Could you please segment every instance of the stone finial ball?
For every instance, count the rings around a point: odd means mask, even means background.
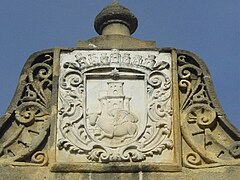
[[[138,24],[138,20],[137,19],[133,13],[131,13],[129,9],[117,3],[112,3],[103,9],[96,17],[94,23],[94,27],[97,33],[101,35],[104,28],[108,25],[114,23],[120,23],[126,25],[129,29],[131,34],[133,34],[137,28]]]

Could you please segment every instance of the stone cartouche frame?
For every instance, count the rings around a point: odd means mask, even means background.
[[[54,64],[58,66],[59,71],[58,90],[58,100],[56,108],[57,115],[54,129],[55,139],[55,147],[52,153],[55,162],[51,165],[51,171],[78,172],[106,172],[114,170],[120,172],[151,171],[181,171],[181,144],[178,105],[178,92],[176,64],[176,54],[173,50],[166,51],[162,51],[158,49],[135,50],[113,49],[100,50],[78,49],[63,49],[58,51],[58,62]],[[106,114],[103,107],[97,110],[97,106],[104,101],[109,101],[110,105]],[[142,97],[137,98],[136,91],[141,90]],[[114,85],[119,89],[112,91],[108,89]],[[121,99],[128,108],[117,102]],[[96,98],[99,94],[103,94],[101,98]],[[114,95],[115,91],[121,94]],[[93,100],[95,104],[89,105]],[[139,103],[140,108],[135,106]],[[118,108],[113,108],[114,104]],[[141,110],[146,111],[141,114]],[[105,118],[110,123],[106,123]]]

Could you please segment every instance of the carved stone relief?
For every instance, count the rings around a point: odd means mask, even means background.
[[[26,162],[31,163],[32,166],[37,165],[42,166],[48,164],[48,157],[44,142],[43,142],[47,136],[50,126],[50,122],[49,118],[51,113],[50,109],[51,105],[50,102],[52,91],[52,75],[53,53],[51,52],[39,53],[34,54],[29,60],[21,76],[19,86],[13,102],[7,112],[6,116],[2,117],[0,126],[1,130],[0,135],[0,162],[10,162],[13,164],[21,165],[21,162]]]
[[[178,55],[178,68],[180,96],[180,105],[182,130],[184,155],[183,162],[186,167],[194,168],[215,167],[215,166],[232,165],[240,164],[239,157],[239,143],[232,137],[225,133],[226,125],[223,126],[223,120],[227,120],[222,115],[222,109],[219,108],[219,104],[216,100],[216,95],[211,91],[212,85],[210,79],[210,77],[203,64],[198,64],[197,57],[195,58],[183,53]]]
[[[240,166],[240,144],[239,134],[231,128],[221,108],[216,99],[208,72],[202,61],[192,54],[184,51],[177,51],[177,72],[175,72],[174,55],[166,52],[152,51],[122,51],[115,50],[55,50],[56,54],[49,50],[33,54],[26,64],[20,78],[18,89],[11,104],[6,113],[0,120],[0,164],[13,166],[45,166],[50,165],[52,171],[77,172],[84,171],[109,172],[117,161],[119,171],[124,172],[139,170],[150,171],[181,171],[181,167],[176,159],[180,151],[174,147],[181,147],[183,167],[192,168],[204,168],[222,166]],[[179,92],[179,99],[182,142],[176,140],[176,127],[174,123],[178,123],[178,107],[172,111],[178,101],[176,90]],[[60,52],[60,70],[59,79],[57,79],[57,71],[52,70],[58,65],[58,52]],[[172,68],[174,73],[178,73],[178,90],[175,83],[176,76],[172,75]],[[55,122],[57,127],[56,140],[55,136]],[[56,149],[56,158],[51,156]],[[87,163],[91,164],[91,168],[85,167]],[[58,106],[55,105],[58,96]],[[58,108],[57,116],[54,112]],[[50,123],[52,126],[50,133]],[[53,93],[57,92],[52,98]]]
[[[173,147],[172,124],[173,117],[172,112],[172,103],[171,54],[167,53],[160,53],[157,51],[121,51],[114,49],[110,51],[92,51],[76,50],[72,52],[62,53],[60,59],[59,93],[57,131],[57,161],[64,162],[72,161],[79,162],[95,162],[138,161],[157,162],[162,161],[171,161],[173,157]]]

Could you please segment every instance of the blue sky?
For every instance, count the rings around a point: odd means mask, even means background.
[[[205,0],[199,1],[195,0],[120,0],[121,4],[127,7],[137,16],[139,23],[138,29],[133,35],[134,37],[145,40],[155,40],[159,48],[164,47],[173,47],[192,51],[199,55],[206,63],[211,73],[217,95],[224,110],[228,117],[237,128],[240,129],[240,25],[240,0]],[[22,1],[16,0],[1,0],[0,11],[0,47],[1,55],[0,60],[1,64],[0,77],[0,114],[3,114],[7,108],[14,94],[18,79],[23,66],[27,59],[33,52],[54,47],[75,47],[77,40],[86,40],[97,35],[93,26],[94,18],[100,10],[111,2],[111,0],[67,0],[37,0],[39,1],[27,0]]]

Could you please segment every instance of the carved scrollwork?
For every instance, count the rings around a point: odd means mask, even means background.
[[[189,152],[191,153],[188,153],[184,159],[186,164],[190,166],[192,165],[197,166],[202,164],[202,162],[201,158],[198,153],[193,152]]]
[[[37,55],[30,59],[25,67],[26,71],[23,72],[19,88],[17,92],[20,94],[18,101],[14,102],[17,104],[15,108],[11,110],[12,114],[7,121],[12,121],[12,127],[7,131],[13,131],[12,135],[6,134],[10,137],[3,137],[9,140],[3,143],[3,146],[1,156],[4,159],[10,159],[14,161],[22,162],[22,161],[26,162],[30,161],[28,157],[34,154],[31,161],[42,165],[46,165],[47,160],[46,158],[42,161],[41,157],[47,157],[46,153],[35,153],[40,145],[47,135],[50,126],[49,119],[51,113],[50,110],[50,102],[52,90],[52,70],[53,52],[47,53],[41,53]]]
[[[27,102],[25,103],[20,105],[15,112],[15,116],[17,121],[18,122],[26,126],[32,125],[34,122],[35,121],[45,121],[47,118],[49,114],[46,109],[45,107],[40,104],[33,102]]]
[[[89,153],[87,158],[92,161],[103,162],[107,162],[113,160],[111,161],[116,161],[120,158],[114,154],[111,154],[108,150],[101,146],[97,146],[93,148]]]
[[[203,104],[200,105],[196,104],[194,105],[192,105],[189,110],[186,110],[187,114],[185,118],[188,120],[188,123],[197,123],[198,126],[202,129],[208,128],[212,128],[216,122],[216,111],[215,113],[214,109],[207,105]]]
[[[73,72],[69,72],[64,75],[61,81],[61,84],[60,84],[63,89],[67,90],[72,88],[73,87],[78,87],[83,80],[82,81],[82,77],[80,73],[75,71],[71,71]]]
[[[186,142],[193,151],[192,153],[187,153],[185,156],[185,166],[193,168],[206,167],[217,166],[230,163],[226,161],[235,158],[239,158],[238,153],[238,146],[231,146],[228,153],[228,145],[224,143],[227,138],[223,138],[219,138],[219,132],[223,132],[225,130],[220,127],[218,122],[219,118],[214,105],[217,105],[212,102],[212,97],[209,91],[209,83],[208,76],[209,76],[202,66],[198,60],[187,54],[178,54],[178,71],[179,79],[180,101],[181,118],[182,130],[183,137]],[[221,140],[225,139],[225,141]]]
[[[47,165],[48,161],[48,157],[47,153],[46,153],[42,151],[37,151],[39,152],[34,153],[31,158],[31,162],[34,163],[38,164],[42,166]]]
[[[170,108],[171,92],[170,90],[171,86],[171,82],[168,76],[167,76],[161,72],[157,71],[153,71],[150,75],[148,79],[148,83],[152,86],[151,89],[152,89],[149,93],[149,107],[148,112],[149,120],[150,120],[155,123],[156,130],[154,131],[161,134],[166,137],[163,141],[162,140],[157,138],[157,135],[155,135],[155,139],[159,141],[154,143],[162,142],[159,144],[159,145],[153,148],[152,152],[159,154],[163,153],[162,152],[165,148],[170,149],[173,147],[173,142],[169,138],[170,133],[171,135],[171,129],[172,125],[170,120],[169,119],[172,115],[171,106]]]
[[[169,89],[171,85],[171,81],[169,77],[165,74],[160,71],[155,71],[157,70],[153,71],[149,74],[148,81],[148,82],[152,87],[156,88],[161,86],[162,84],[162,89],[164,90]]]
[[[161,155],[163,151],[171,150],[173,147],[173,141],[171,137],[172,127],[171,90],[172,85],[170,71],[171,62],[168,53],[165,57],[166,61],[161,60],[162,55],[150,55],[142,53],[132,55],[132,52],[121,52],[117,50],[103,52],[99,51],[89,52],[73,52],[67,56],[63,53],[61,64],[60,86],[59,117],[58,117],[60,133],[58,135],[58,149],[68,151],[72,154],[85,154],[89,160],[98,162],[121,161],[142,161],[151,156],[157,155]],[[128,80],[141,76],[145,78],[142,83],[146,84],[141,97],[130,97],[124,94],[124,89],[129,87]],[[93,100],[100,104],[100,108],[93,109],[88,107],[86,98],[91,98],[86,91],[88,84],[88,77],[96,83],[94,87],[91,91],[98,93],[97,99]],[[142,102],[148,105],[147,116],[140,116],[131,110],[131,101],[135,98],[140,98]],[[149,100],[145,102],[144,92]],[[78,56],[78,60],[74,62],[75,56]],[[128,69],[132,69],[133,73],[129,73]],[[98,82],[103,82],[98,87]],[[103,78],[96,78],[103,75]],[[129,67],[130,63],[133,67]]]
[[[122,157],[118,160],[130,161],[134,162],[138,161],[142,161],[146,159],[146,154],[144,153],[140,150],[139,149],[138,147],[134,146],[129,146],[125,148],[122,148],[120,152],[121,156]]]
[[[46,54],[45,57],[46,59],[41,63],[34,64],[27,72],[28,74],[28,82],[32,87],[33,91],[30,92],[35,93],[36,93],[36,98],[35,100],[39,103],[45,106],[49,106],[48,102],[49,100],[48,99],[51,92],[51,88],[52,82],[51,78],[52,74],[52,69],[51,64],[52,58],[50,55]],[[50,61],[50,65],[49,63]]]

